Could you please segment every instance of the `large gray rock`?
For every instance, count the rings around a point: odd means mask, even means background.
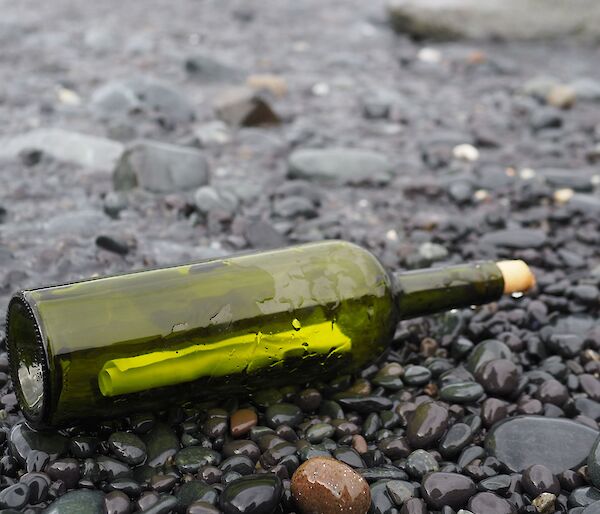
[[[380,185],[388,183],[391,179],[393,174],[393,168],[391,162],[384,156],[374,151],[348,148],[331,148],[327,149],[304,149],[293,152],[289,158],[288,177],[341,185],[376,184]]]
[[[54,128],[48,129],[38,129],[13,137],[0,139],[0,159],[16,159],[21,152],[34,150],[42,152],[58,160],[75,164],[89,168],[104,171],[112,170],[124,150],[123,144],[112,140]]]
[[[499,38],[509,40],[530,40],[554,38],[570,35],[575,35],[589,39],[598,39],[600,35],[600,4],[595,0],[391,0],[388,5],[388,11],[391,22],[396,31],[416,37],[439,39],[469,38],[476,39]]]
[[[133,144],[126,150],[114,169],[113,178],[113,183],[116,190],[125,190],[139,187],[155,193],[167,193],[194,189],[206,184],[209,179],[209,166],[204,154],[196,149],[143,140]]]

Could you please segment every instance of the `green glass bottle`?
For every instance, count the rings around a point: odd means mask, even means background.
[[[24,415],[36,427],[61,425],[89,418],[113,417],[139,410],[154,410],[189,400],[248,393],[253,388],[309,381],[356,370],[378,356],[387,346],[400,319],[496,300],[507,287],[500,265],[490,262],[396,274],[389,274],[371,253],[355,245],[340,241],[329,241],[166,268],[137,272],[18,292],[10,302],[7,320],[7,340],[12,380]]]

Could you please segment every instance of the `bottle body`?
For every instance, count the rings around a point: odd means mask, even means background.
[[[398,317],[390,277],[373,254],[355,245],[336,240],[192,264],[132,273],[21,292],[12,299],[6,324],[12,376],[20,403],[27,418],[36,426],[54,426],[92,417],[112,417],[143,409],[155,410],[191,399],[245,393],[255,388],[321,379],[356,370],[380,354],[392,337]]]

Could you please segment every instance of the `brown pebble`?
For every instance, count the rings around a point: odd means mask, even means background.
[[[304,462],[294,473],[291,482],[291,493],[301,514],[337,514],[341,513],[356,514],[366,514],[370,506],[371,500],[370,489],[365,479],[347,465],[331,458],[321,457],[315,457]]]
[[[358,452],[359,454],[363,454],[367,452],[368,448],[367,443],[365,439],[362,435],[357,434],[352,436],[352,448]]]
[[[231,415],[230,426],[231,435],[234,437],[240,437],[248,433],[251,429],[253,427],[257,425],[257,415],[255,411],[251,409],[239,409]]]
[[[420,352],[422,356],[429,357],[434,356],[438,348],[438,344],[436,340],[431,338],[427,337],[421,341],[420,346]]]

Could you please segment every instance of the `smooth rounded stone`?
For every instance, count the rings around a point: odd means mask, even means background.
[[[485,492],[489,492],[497,494],[501,496],[505,496],[509,492],[512,482],[511,475],[502,474],[491,477],[485,479],[478,483],[477,487],[480,491]]]
[[[17,483],[6,488],[0,491],[0,509],[20,509],[26,505],[29,501],[30,491],[29,485],[25,483]]]
[[[427,384],[431,379],[432,375],[431,371],[427,368],[422,366],[408,366],[405,371],[403,378],[403,381],[407,384],[411,386],[419,386]]]
[[[278,403],[280,404],[275,404],[268,407],[265,413],[265,420],[268,427],[275,428],[281,425],[286,425],[293,427],[299,424],[303,419],[303,414],[301,409],[297,405],[286,403]]]
[[[508,416],[508,408],[509,404],[507,402],[494,398],[488,398],[481,404],[481,416],[484,427],[489,428],[501,420]]]
[[[406,434],[411,447],[416,448],[426,448],[434,445],[442,437],[446,430],[448,425],[448,410],[444,407],[434,402],[430,402],[419,405],[408,422]]]
[[[405,468],[408,474],[412,477],[419,480],[428,473],[438,471],[439,467],[438,463],[432,454],[422,449],[419,449],[412,452],[407,458]]]
[[[44,512],[44,514],[106,514],[104,495],[102,492],[93,490],[77,490],[68,492],[50,504]]]
[[[485,492],[481,492],[471,497],[468,503],[468,509],[476,514],[482,513],[489,514],[515,514],[516,511],[512,505],[505,499],[493,493]]]
[[[11,453],[21,464],[25,464],[27,457],[32,450],[42,451],[46,453],[50,456],[50,460],[54,460],[66,453],[68,449],[69,440],[56,432],[48,432],[36,431],[30,428],[23,422],[15,424],[9,433],[9,445]]]
[[[173,487],[177,481],[176,477],[171,475],[166,475],[158,474],[151,477],[150,482],[150,487],[154,490],[160,493],[170,491]]]
[[[194,194],[194,203],[197,211],[205,216],[214,211],[220,211],[226,213],[234,213],[240,201],[237,196],[229,190],[222,188],[216,188],[212,186],[203,186],[198,188]]]
[[[177,504],[177,498],[173,496],[163,496],[158,499],[158,501],[145,511],[144,510],[144,514],[170,514],[176,508]]]
[[[590,480],[594,486],[598,488],[600,483],[600,436],[598,436],[593,445],[591,449],[587,458],[588,474]]]
[[[392,465],[384,465],[380,467],[374,466],[375,467],[357,469],[356,472],[360,474],[368,483],[371,483],[380,480],[388,479],[395,480],[405,480],[409,477],[404,471],[399,468]]]
[[[457,460],[457,464],[459,468],[463,468],[467,466],[477,459],[483,459],[485,455],[485,450],[480,446],[475,445],[467,447],[463,450]]]
[[[410,499],[419,496],[419,486],[414,483],[403,480],[390,480],[386,482],[386,487],[389,495],[396,506],[401,506]]]
[[[363,460],[357,451],[351,448],[341,447],[334,450],[332,454],[335,459],[353,468],[362,468],[366,465]]]
[[[311,425],[306,432],[306,438],[309,442],[314,443],[320,443],[323,439],[332,437],[336,429],[332,425],[325,423],[316,423],[318,424]]]
[[[130,477],[133,472],[126,464],[110,457],[104,456],[99,456],[96,460],[100,475],[104,480],[111,481],[117,478],[123,478]]]
[[[192,480],[181,485],[175,494],[178,502],[177,507],[177,512],[185,512],[188,507],[195,501],[202,501],[213,505],[216,504],[218,497],[217,491],[212,487],[198,480]]]
[[[475,484],[471,479],[463,475],[455,473],[434,472],[428,475],[423,479],[422,486],[423,497],[429,506],[435,510],[440,510],[443,506],[447,505],[455,509],[465,506],[470,498],[478,491]]]
[[[118,459],[129,464],[134,465],[140,464],[146,459],[146,446],[142,440],[135,434],[124,432],[115,432],[108,438],[109,447],[113,455]]]
[[[231,471],[235,471],[243,475],[247,475],[253,473],[255,468],[255,463],[249,457],[242,455],[234,455],[222,461],[219,467],[223,473]]]
[[[598,431],[568,419],[550,418],[539,416],[518,416],[503,420],[493,427],[488,433],[485,439],[485,447],[489,454],[495,457],[512,471],[520,472],[534,464],[541,464],[547,467],[553,474],[558,474],[568,469],[577,468],[584,462],[591,450],[598,435]]]
[[[494,339],[490,339],[481,342],[475,346],[469,355],[466,367],[470,372],[476,374],[483,365],[492,360],[499,359],[511,359],[512,355],[512,352],[506,344]]]
[[[230,441],[224,444],[222,451],[224,457],[227,458],[236,455],[245,455],[255,462],[258,461],[261,452],[258,446],[254,441],[248,440],[239,440],[235,441]]]
[[[439,393],[441,399],[449,402],[460,403],[469,403],[477,401],[484,393],[483,387],[478,382],[463,382],[447,385],[442,388]]]
[[[271,474],[263,474],[242,477],[228,484],[223,491],[220,496],[219,504],[222,511],[226,514],[269,514],[274,512],[279,502],[282,490],[282,483],[278,476]]]
[[[232,414],[230,420],[230,431],[232,436],[236,438],[241,437],[250,432],[251,428],[257,425],[258,419],[256,412],[252,409],[239,409]]]
[[[154,491],[144,491],[135,503],[135,506],[138,510],[145,511],[149,509],[159,501],[159,495]]]
[[[600,382],[597,378],[592,375],[587,374],[583,374],[579,376],[579,381],[581,388],[592,400],[596,401],[600,401]]]
[[[523,471],[521,482],[523,488],[531,497],[536,497],[545,492],[551,493],[557,495],[560,493],[560,485],[557,477],[545,466],[538,464],[529,467]]]
[[[152,467],[158,467],[164,465],[170,457],[173,457],[179,449],[179,441],[173,430],[167,425],[162,423],[158,423],[144,436],[144,442],[146,446],[147,459],[146,464]]]
[[[388,514],[397,513],[396,505],[388,488],[388,484],[391,480],[380,480],[370,485],[369,489],[371,501],[370,504],[370,508],[367,507],[370,514]],[[368,512],[365,509],[363,513]],[[306,514],[310,514],[309,510]],[[350,513],[351,511],[343,511]],[[331,511],[332,513],[337,511]]]
[[[597,502],[592,503],[585,507],[581,513],[582,514],[600,514],[600,501],[595,501]]]
[[[35,471],[40,471],[44,469],[48,463],[50,459],[49,455],[47,453],[35,450],[33,450],[28,454],[26,461],[26,468],[28,472]]]
[[[124,493],[120,491],[112,491],[105,496],[105,500],[106,510],[107,514],[129,514],[131,507],[131,503],[129,497]]]
[[[221,461],[221,454],[216,451],[201,447],[192,446],[180,450],[175,456],[174,463],[181,472],[186,473],[195,473],[202,467],[208,465],[219,465]]]
[[[106,491],[120,491],[124,493],[131,498],[136,498],[140,496],[142,489],[139,483],[135,480],[131,478],[126,477],[123,477],[112,480],[106,486]]]
[[[29,504],[35,505],[46,500],[51,481],[47,474],[38,472],[30,472],[25,474],[20,478],[20,482],[29,486]]]
[[[316,389],[312,388],[308,388],[301,391],[297,396],[295,401],[298,406],[305,412],[310,412],[314,411],[320,407],[322,400],[322,396],[320,392]]]
[[[400,514],[427,514],[428,512],[425,502],[419,498],[411,498],[404,504],[400,510]]]
[[[393,165],[386,157],[374,151],[351,148],[329,148],[325,149],[302,149],[294,151],[289,157],[287,177],[294,179],[302,179],[329,184],[344,185],[355,185],[372,184],[383,185],[389,183],[393,175]]]
[[[396,460],[408,457],[412,451],[405,437],[390,437],[379,441],[378,447],[384,455],[392,460]]]
[[[324,514],[340,512],[360,512],[364,513],[368,510],[371,499],[369,487],[365,479],[349,466],[334,459],[318,457],[306,461],[294,472],[291,482],[291,490],[293,499],[301,512],[306,514],[314,512],[320,512]]]
[[[367,414],[384,410],[388,410],[392,407],[393,403],[389,398],[376,396],[354,396],[350,397],[346,397],[338,398],[338,402],[342,408],[346,408],[350,411],[355,411],[362,414]]]
[[[446,458],[450,458],[458,454],[472,440],[473,432],[470,426],[464,423],[456,423],[450,427],[450,428],[441,441],[439,447],[440,454]]]
[[[70,448],[71,454],[75,457],[79,459],[83,459],[88,458],[93,456],[98,445],[98,440],[94,437],[78,436],[70,439]]]
[[[585,486],[574,489],[571,493],[568,498],[568,507],[584,507],[589,505],[595,502],[600,502],[600,491],[594,487],[589,486]]]
[[[209,503],[201,501],[196,501],[189,505],[188,510],[187,508],[186,514],[220,514],[221,511],[213,505]]]
[[[68,489],[72,489],[75,488],[80,478],[80,464],[76,459],[70,458],[66,458],[62,459],[59,459],[53,462],[47,467],[46,472],[53,481],[62,480]]]
[[[543,382],[539,385],[535,395],[537,399],[544,403],[549,403],[561,407],[567,400],[569,396],[567,388],[557,380],[551,379]]]
[[[488,394],[494,395],[505,396],[510,394],[516,390],[519,380],[519,372],[517,366],[511,361],[507,359],[494,359],[481,366],[476,374],[476,378]]]

